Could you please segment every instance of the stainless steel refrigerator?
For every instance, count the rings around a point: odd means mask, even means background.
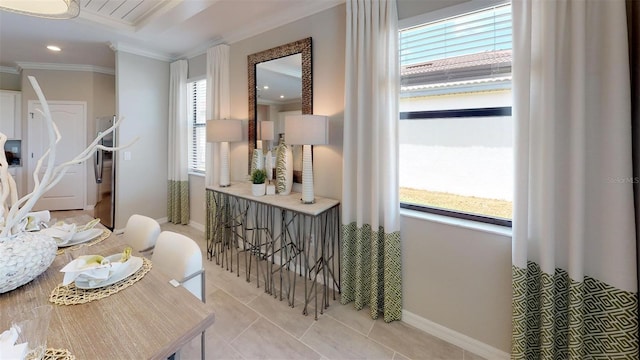
[[[98,149],[94,157],[94,172],[97,185],[97,202],[95,207],[94,216],[100,218],[100,222],[109,229],[113,230],[114,226],[115,212],[115,192],[116,156],[111,152]],[[98,135],[104,132],[112,126],[116,120],[116,115],[112,116],[105,116],[96,118],[96,130]],[[112,132],[101,139],[101,144],[108,147],[112,147],[116,146],[116,134]]]

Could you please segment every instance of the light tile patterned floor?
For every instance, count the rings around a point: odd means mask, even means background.
[[[215,323],[206,332],[206,359],[276,359],[280,360],[295,359],[391,359],[396,360],[417,359],[468,360],[482,360],[482,358],[401,322],[385,323],[382,319],[371,320],[367,308],[356,312],[351,304],[341,305],[338,300],[330,302],[329,308],[315,320],[312,307],[308,316],[302,315],[302,282],[297,283],[295,307],[289,307],[286,302],[265,293],[262,287],[256,287],[255,274],[252,274],[252,281],[247,283],[243,263],[239,274],[230,272],[211,261],[206,260],[206,241],[202,232],[192,227],[167,223],[161,225],[162,230],[174,231],[189,236],[200,245],[205,260],[207,304],[216,316]],[[200,336],[181,350],[180,360],[200,360]],[[74,211],[51,214],[59,219],[83,213]]]
[[[206,243],[203,233],[191,227],[171,224],[162,224],[162,229],[182,233],[196,240],[203,250],[207,280],[207,303],[216,314],[216,322],[206,333],[206,359],[425,359],[462,360],[481,359],[477,356],[401,322],[386,323],[381,319],[371,320],[367,309],[356,311],[350,305],[342,305],[338,301],[331,301],[328,309],[315,321],[313,315],[302,315],[301,300],[297,301],[295,307],[289,307],[286,302],[265,293],[262,287],[256,288],[255,279],[246,283],[244,269],[241,263],[240,277],[222,268],[213,261],[206,261]],[[181,360],[199,359],[200,353],[199,337],[181,351]],[[296,293],[303,294],[303,290]]]

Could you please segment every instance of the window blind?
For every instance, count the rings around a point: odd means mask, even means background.
[[[189,83],[188,92],[189,90],[191,136],[189,162],[189,167],[191,171],[200,172],[205,172],[205,166],[206,132],[206,79]]]
[[[491,51],[508,50],[512,49],[511,40],[511,5],[507,4],[450,18],[405,29],[400,32],[400,56],[401,66],[423,63],[436,60]]]

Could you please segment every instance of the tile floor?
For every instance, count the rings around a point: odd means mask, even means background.
[[[482,358],[401,322],[385,323],[382,319],[372,320],[367,310],[355,311],[352,304],[344,305],[332,300],[328,309],[315,320],[312,307],[308,316],[302,315],[302,302],[297,294],[294,308],[289,307],[286,302],[265,293],[262,287],[256,288],[255,276],[251,282],[246,282],[244,266],[240,265],[240,276],[224,269],[212,261],[206,260],[206,243],[203,233],[189,226],[162,224],[162,229],[182,233],[191,237],[201,246],[205,259],[207,304],[216,315],[216,322],[206,331],[206,359],[213,359],[426,359],[465,360]],[[181,350],[181,360],[200,359],[200,337]],[[303,294],[303,290],[295,293]]]
[[[318,321],[314,320],[314,308],[310,308],[308,316],[302,315],[303,282],[297,282],[295,307],[289,307],[287,303],[264,292],[262,287],[256,287],[255,275],[247,283],[244,263],[240,265],[239,276],[206,259],[206,241],[202,232],[192,227],[166,223],[161,225],[162,230],[174,231],[189,236],[201,246],[205,263],[206,279],[206,303],[215,314],[215,323],[206,332],[206,359],[242,359],[246,360],[261,359],[293,360],[306,359],[383,359],[404,360],[408,359],[461,360],[479,360],[483,358],[437,338],[402,322],[385,323],[382,319],[372,320],[367,309],[355,311],[352,304],[341,305],[339,299],[332,301],[323,314],[318,313]],[[181,350],[180,360],[200,360],[200,336]],[[52,213],[52,217],[64,218],[83,214],[82,210],[68,212]]]

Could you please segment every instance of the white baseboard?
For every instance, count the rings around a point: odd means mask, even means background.
[[[205,230],[205,226],[201,224],[190,220],[188,226],[192,227],[200,231],[204,232]],[[168,223],[168,217],[164,217],[162,218],[156,219],[156,220],[159,224],[163,224]]]
[[[412,313],[406,310],[402,310],[402,321],[440,339],[444,340],[465,350],[490,360],[509,360],[510,354],[468,336],[455,331]]]
[[[188,225],[200,231],[204,232],[205,230],[205,226],[201,224],[190,220]]]

